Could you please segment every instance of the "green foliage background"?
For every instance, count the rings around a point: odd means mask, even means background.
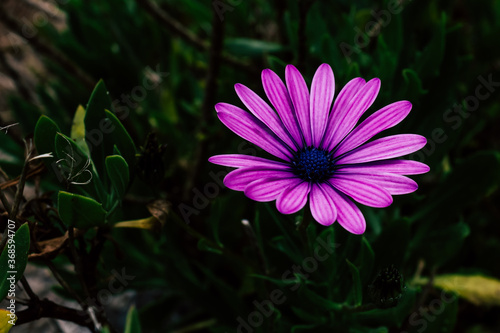
[[[286,300],[254,330],[260,332],[497,332],[500,328],[498,308],[487,304],[474,305],[463,299],[451,301],[436,316],[428,306],[442,294],[431,284],[419,285],[413,277],[449,274],[476,274],[500,278],[499,208],[500,160],[498,83],[480,91],[488,94],[474,111],[467,109],[468,96],[478,96],[476,87],[486,81],[500,82],[500,1],[403,1],[398,14],[388,12],[393,1],[196,1],[156,1],[156,6],[183,25],[179,32],[145,9],[144,1],[94,1],[70,0],[59,6],[67,16],[67,28],[60,33],[49,24],[39,27],[36,38],[63,55],[72,64],[69,68],[33,43],[37,55],[44,61],[49,75],[38,78],[36,103],[17,95],[10,96],[11,109],[20,127],[0,137],[0,151],[8,157],[0,164],[13,178],[19,174],[24,160],[20,138],[34,132],[40,115],[48,116],[69,136],[76,107],[87,102],[98,79],[104,80],[114,109],[138,149],[137,167],[130,169],[131,183],[113,222],[140,219],[150,215],[145,203],[162,198],[170,203],[169,215],[160,233],[142,229],[110,228],[98,266],[98,287],[104,288],[112,270],[124,268],[136,278],[126,287],[144,294],[154,291],[156,296],[138,300],[137,309],[143,332],[168,332],[190,327],[212,332],[236,332],[241,318],[248,322],[257,302],[269,301],[272,290],[281,289]],[[297,231],[295,224],[302,216],[280,216],[273,204],[255,203],[240,193],[217,186],[225,169],[206,162],[210,155],[235,152],[265,156],[263,152],[238,138],[217,120],[213,104],[221,101],[241,106],[232,86],[239,81],[263,95],[259,71],[269,67],[283,77],[286,63],[295,64],[309,83],[317,67],[326,61],[334,69],[337,91],[354,76],[382,79],[382,89],[371,111],[404,98],[413,104],[412,112],[399,126],[384,133],[418,133],[427,137],[429,145],[411,157],[430,165],[431,173],[415,177],[421,188],[413,194],[394,198],[393,205],[383,210],[361,207],[368,225],[364,236],[349,235],[337,223],[328,228],[312,223],[307,230]],[[372,309],[362,307],[374,303],[369,287],[380,270],[393,265],[400,270],[407,287],[396,307]],[[335,251],[310,274],[297,274],[294,281],[284,281],[281,276],[295,265],[302,265],[318,245],[318,238],[336,245]],[[50,169],[41,176],[44,191],[65,190]],[[379,32],[365,39],[365,31],[378,13],[384,16]],[[156,133],[158,144],[145,145],[149,132]],[[249,235],[241,220],[248,220],[254,233]],[[79,290],[76,277],[68,272],[68,280]],[[56,260],[61,267],[69,261],[62,256]],[[422,312],[435,317],[422,321]],[[57,193],[49,195],[56,205]],[[88,240],[96,236],[89,231]],[[199,43],[188,40],[192,35]]]

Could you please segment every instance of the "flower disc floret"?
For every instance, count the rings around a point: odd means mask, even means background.
[[[296,175],[303,180],[317,183],[325,181],[331,177],[334,171],[334,163],[331,156],[327,151],[312,147],[308,147],[295,153],[294,159],[292,161],[292,167],[295,175]]]

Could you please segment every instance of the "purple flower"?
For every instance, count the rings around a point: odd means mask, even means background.
[[[315,73],[310,92],[300,72],[292,64],[286,67],[286,86],[274,72],[268,69],[261,72],[264,90],[274,109],[253,91],[241,84],[235,84],[236,93],[251,114],[236,106],[219,102],[215,107],[219,119],[236,134],[280,159],[276,161],[252,156],[233,154],[212,156],[209,161],[216,164],[238,168],[225,176],[224,183],[230,189],[244,192],[247,197],[257,201],[264,202],[276,200],[277,209],[284,214],[292,214],[303,208],[309,199],[312,216],[319,223],[326,226],[337,220],[343,228],[354,234],[362,234],[367,226],[360,210],[350,198],[364,205],[372,207],[387,207],[393,202],[392,195],[411,193],[418,188],[417,183],[404,175],[422,174],[428,172],[430,167],[417,161],[392,159],[420,150],[427,142],[423,136],[412,134],[403,134],[390,136],[368,141],[380,132],[396,125],[408,115],[412,106],[409,101],[398,101],[378,110],[356,126],[361,116],[373,103],[380,89],[380,80],[375,78],[367,82],[361,78],[352,79],[339,93],[330,112],[330,108],[334,98],[335,86],[333,71],[328,64],[322,64]]]

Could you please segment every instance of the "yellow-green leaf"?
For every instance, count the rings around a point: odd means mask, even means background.
[[[452,292],[474,304],[478,306],[500,306],[500,280],[480,275],[455,275],[450,275],[436,276],[433,281],[434,286],[448,292]],[[424,284],[428,283],[428,279],[420,279],[414,282],[420,284]]]
[[[123,221],[119,222],[114,225],[115,228],[135,228],[151,230],[156,230],[160,229],[162,225],[160,221],[156,218],[156,217],[152,216],[151,217],[142,219],[127,221]]]
[[[85,125],[84,121],[86,112],[82,105],[79,105],[74,116],[71,131],[71,137],[80,148],[90,157],[90,151],[85,140]]]
[[[4,309],[0,309],[0,333],[5,333],[9,332],[9,331],[15,323],[17,319],[17,317],[15,314],[11,314],[10,311]]]

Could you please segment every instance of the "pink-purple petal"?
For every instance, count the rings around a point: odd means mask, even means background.
[[[309,182],[302,182],[296,185],[292,185],[283,191],[278,197],[276,201],[276,205],[279,212],[283,214],[290,214],[295,213],[304,207],[307,202],[308,195],[310,191],[311,186]]]
[[[378,161],[359,164],[341,166],[338,170],[340,171],[348,170],[348,172],[371,173],[390,173],[404,175],[414,175],[427,173],[430,169],[426,164],[417,161],[409,160],[387,160],[385,161]]]
[[[426,138],[420,135],[412,134],[402,134],[385,137],[375,140],[365,144],[353,150],[346,154],[337,161],[337,165],[344,164],[362,163],[393,158],[403,156],[414,152],[425,146],[426,142]]]
[[[328,119],[328,123],[325,131],[323,141],[321,145],[324,148],[329,147],[336,130],[339,125],[338,120],[343,114],[354,102],[354,98],[356,95],[367,82],[363,79],[358,77],[351,80],[344,86],[335,100],[332,110]]]
[[[287,148],[263,123],[247,112],[235,106],[224,103],[218,103],[216,106],[217,114],[222,123],[235,133],[244,139],[260,147],[273,155],[286,161],[289,161],[292,156],[291,152]]]
[[[355,203],[342,193],[331,187],[329,194],[332,197],[337,209],[337,220],[340,225],[349,232],[355,234],[363,234],[366,228],[366,224],[365,219],[359,208],[357,207]]]
[[[284,178],[293,177],[293,172],[280,169],[275,169],[253,168],[242,168],[229,172],[223,180],[225,186],[233,190],[239,191],[243,191],[249,184],[257,180],[264,178]]]
[[[305,81],[301,74],[293,65],[287,65],[285,73],[286,82],[289,93],[295,112],[298,122],[307,147],[312,145],[312,139],[309,104],[309,91]]]
[[[393,202],[392,197],[389,192],[380,186],[367,181],[360,180],[345,174],[335,174],[333,178],[329,180],[330,184],[340,191],[349,196],[358,202],[367,206],[381,208],[389,206]]]
[[[265,93],[279,115],[286,129],[287,129],[291,136],[297,144],[299,148],[303,148],[303,140],[302,135],[286,86],[276,73],[269,69],[262,70],[262,82]]]
[[[225,155],[216,155],[209,158],[208,161],[212,163],[224,166],[240,168],[241,167],[257,167],[280,168],[290,168],[287,164],[280,162],[274,161],[259,157],[246,155],[234,154],[227,154]]]
[[[274,110],[260,97],[254,92],[252,90],[241,84],[235,84],[235,91],[241,100],[254,116],[268,126],[269,129],[285,143],[291,148],[296,148],[295,144],[284,127],[282,122]]]
[[[291,186],[295,186],[302,182],[302,180],[298,178],[294,177],[288,178],[263,178],[252,182],[245,188],[244,193],[247,197],[253,200],[261,202],[266,202],[275,200],[284,190]]]
[[[407,177],[401,175],[386,173],[369,174],[363,173],[357,173],[356,171],[348,172],[343,172],[339,171],[339,173],[347,177],[352,177],[352,178],[365,183],[370,183],[381,187],[388,191],[392,195],[399,195],[411,193],[418,189],[418,184],[413,180]]]
[[[311,213],[314,219],[319,223],[325,226],[333,224],[337,218],[337,210],[333,198],[329,194],[328,190],[332,190],[329,185],[322,183],[324,184],[313,184],[311,189],[310,196],[310,205]]]
[[[334,75],[331,67],[327,64],[322,64],[317,70],[313,78],[311,87],[310,106],[310,116],[312,136],[313,146],[319,147],[324,134],[331,105],[334,97],[335,85]]]
[[[412,106],[410,102],[406,101],[398,101],[387,106],[375,112],[353,130],[340,144],[335,151],[334,156],[339,156],[357,147],[366,142],[374,136],[382,131],[392,127],[398,124],[407,116],[410,111]]]

